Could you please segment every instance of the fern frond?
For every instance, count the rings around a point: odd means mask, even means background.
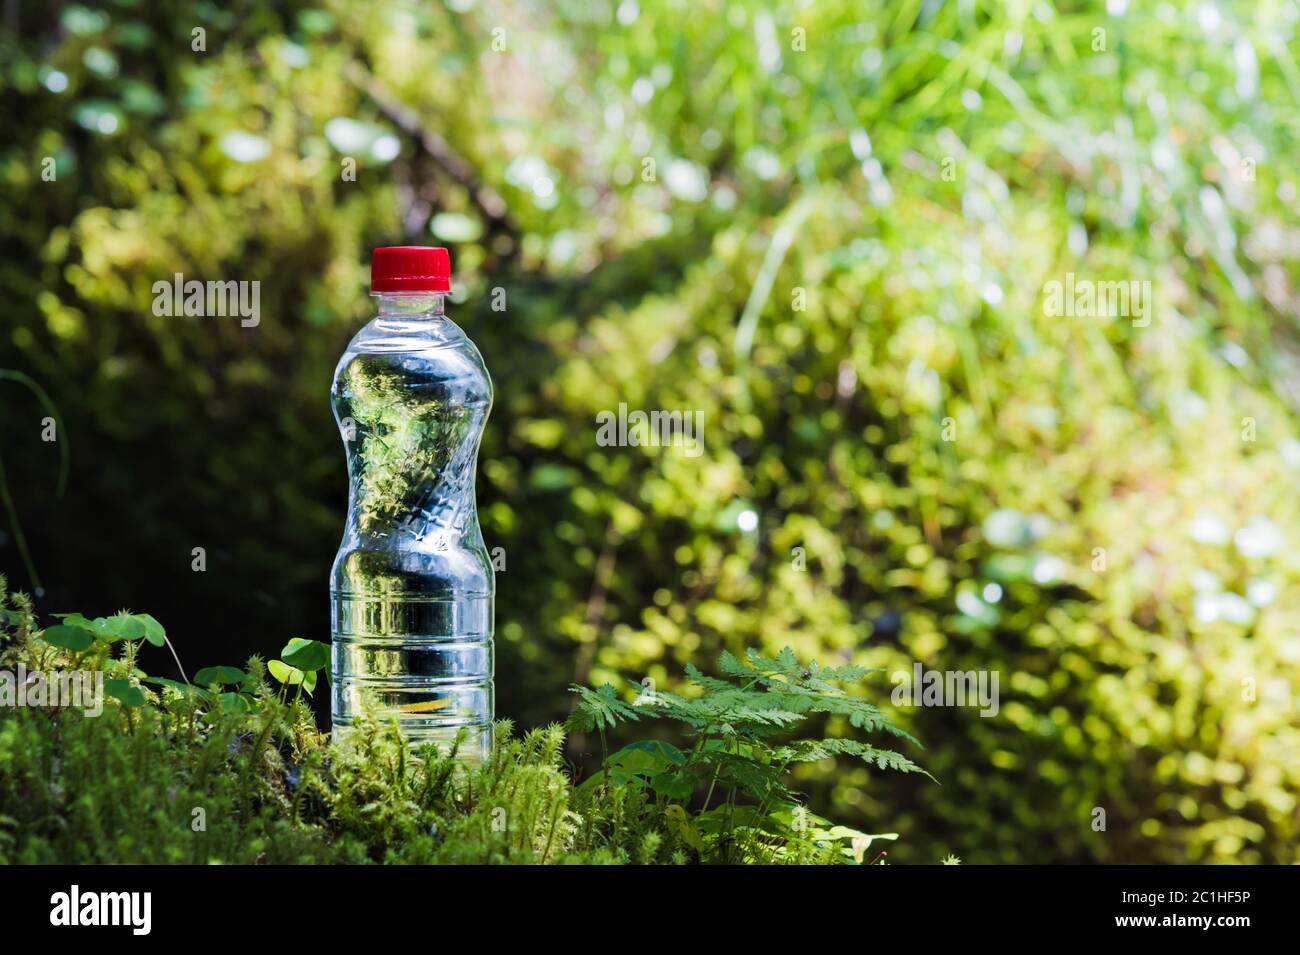
[[[723,650],[719,659],[719,668],[724,674],[742,678],[751,678],[755,675],[753,668],[744,663],[734,656],[730,651]]]
[[[745,663],[724,650],[719,662],[721,670],[728,675],[754,680],[770,688],[781,689],[799,687],[817,691],[834,693],[841,692],[832,682],[858,682],[873,672],[884,672],[882,668],[869,668],[852,665],[825,667],[813,659],[807,666],[800,664],[790,647],[784,647],[775,659],[766,658],[753,649],[747,650]]]
[[[570,691],[579,695],[580,699],[574,711],[565,722],[565,729],[587,732],[612,728],[620,721],[638,721],[640,717],[634,708],[619,698],[613,686],[607,683],[598,690],[576,685],[570,686]]]
[[[706,690],[733,690],[738,689],[732,683],[706,676],[693,663],[687,663],[685,669],[686,676],[690,682]]]
[[[697,732],[737,733],[761,736],[777,732],[801,720],[804,712],[786,707],[779,695],[757,690],[747,690],[724,683],[719,688],[710,690],[700,698],[688,699],[671,693],[659,692],[654,699],[643,704],[643,708],[653,707],[658,715],[685,723]]]
[[[906,773],[918,772],[930,776],[924,770],[899,753],[889,750],[880,749],[869,744],[854,740],[833,738],[824,740],[804,739],[777,748],[772,752],[775,759],[788,762],[812,762],[840,755],[854,756],[882,770],[893,770]]]

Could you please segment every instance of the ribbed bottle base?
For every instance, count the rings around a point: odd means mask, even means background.
[[[492,596],[479,595],[450,598],[414,594],[376,596],[336,592],[331,595],[334,627],[332,654],[332,711],[335,740],[350,734],[355,719],[372,720],[386,726],[395,721],[402,735],[414,746],[433,744],[444,750],[450,747],[463,728],[466,734],[456,754],[467,763],[479,762],[491,751],[493,700]]]

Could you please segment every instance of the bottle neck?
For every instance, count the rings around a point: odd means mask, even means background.
[[[442,292],[404,292],[400,293],[381,293],[374,296],[378,301],[379,318],[409,321],[425,319],[439,319],[445,316],[445,300],[448,293]]]

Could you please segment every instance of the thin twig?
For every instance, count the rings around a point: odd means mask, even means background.
[[[189,680],[179,659],[177,652],[169,639],[164,635],[164,640],[166,645],[171,652],[178,669],[183,679],[187,685],[192,685]]]
[[[482,180],[472,165],[441,136],[424,125],[416,112],[404,105],[387,90],[382,83],[354,60],[345,70],[348,79],[369,98],[383,115],[404,133],[413,139],[438,167],[466,190],[471,200],[490,228],[517,237],[520,233],[517,225],[510,216],[505,201],[496,190]]]
[[[584,616],[584,625],[592,630],[592,640],[583,642],[575,659],[574,682],[581,684],[585,683],[598,641],[600,623],[604,615],[608,590],[616,562],[616,548],[620,537],[611,519],[606,529],[601,551],[594,569],[592,585]]]
[[[776,276],[788,250],[799,233],[807,216],[820,198],[815,193],[799,199],[781,218],[771,240],[737,326],[733,347],[736,369],[736,377],[740,385],[737,404],[743,410],[748,410],[750,405],[749,376],[750,355],[760,315],[770,296]]]

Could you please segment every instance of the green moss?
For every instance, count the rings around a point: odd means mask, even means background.
[[[707,696],[701,705],[668,695],[664,705],[688,721],[705,712],[704,726],[735,723],[725,738],[700,735],[697,760],[652,758],[674,750],[666,744],[633,745],[609,758],[605,770],[578,787],[563,762],[564,732],[557,725],[514,736],[509,722],[497,723],[492,755],[480,766],[465,767],[454,752],[412,751],[393,726],[361,725],[340,744],[318,730],[301,694],[301,675],[275,692],[258,657],[242,671],[227,667],[204,670],[209,689],[145,676],[135,661],[145,639],[168,637],[151,617],[148,637],[137,616],[124,614],[93,621],[71,614],[65,624],[38,631],[28,598],[5,594],[0,580],[0,669],[15,676],[35,674],[51,684],[62,675],[102,674],[109,693],[99,706],[87,695],[80,705],[7,705],[0,709],[0,863],[594,863],[728,861],[826,863],[861,862],[872,838],[806,812],[780,778],[788,762],[831,756],[808,741],[771,751],[761,764],[747,753],[765,737],[799,721],[798,701],[822,701],[880,729],[890,727],[872,707],[830,691],[829,683]],[[613,700],[607,691],[588,692],[576,715],[578,726],[613,725],[607,714],[637,720],[633,707]],[[710,780],[729,796],[713,811],[690,808],[697,785]],[[841,739],[839,751],[914,769],[899,755]]]

